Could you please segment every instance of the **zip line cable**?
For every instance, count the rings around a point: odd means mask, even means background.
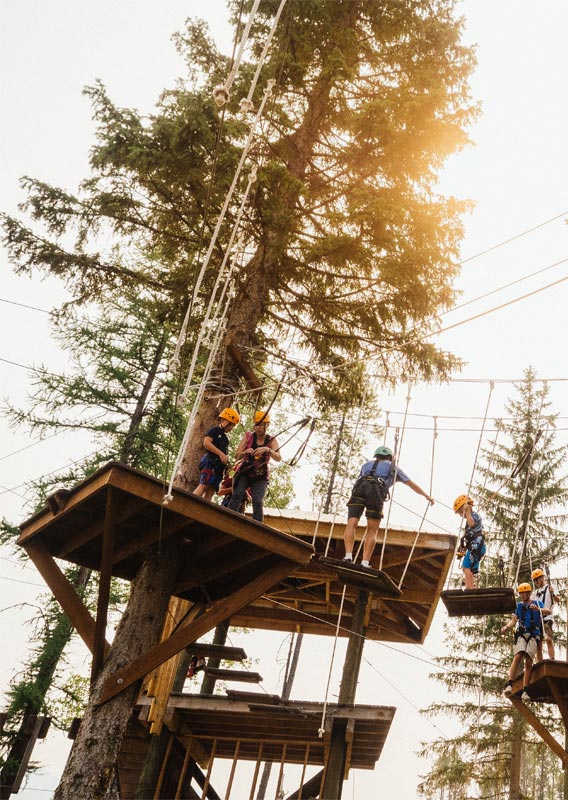
[[[521,232],[505,240],[461,261],[460,264],[463,265],[467,263],[504,246],[518,239],[568,215],[568,210],[547,220]]]

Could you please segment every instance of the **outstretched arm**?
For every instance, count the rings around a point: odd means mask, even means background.
[[[411,480],[409,480],[404,484],[420,495],[424,497],[429,501],[430,505],[434,505],[434,499],[424,491],[421,487]]]

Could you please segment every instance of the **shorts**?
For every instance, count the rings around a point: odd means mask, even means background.
[[[353,488],[351,496],[348,501],[348,518],[353,518],[360,519],[364,510],[367,519],[381,520],[384,502],[384,485],[375,480],[363,479],[356,482]]]
[[[537,647],[538,641],[534,637],[526,638],[522,635],[520,635],[514,645],[514,654],[523,653],[533,660],[535,659],[537,652]]]
[[[213,487],[215,491],[218,491],[223,475],[223,466],[220,461],[214,460],[206,455],[202,457],[199,465],[200,469],[200,477],[199,484]]]
[[[486,547],[484,543],[482,548],[473,552],[471,550],[467,550],[462,562],[462,568],[472,569],[471,570],[473,574],[478,574],[480,562],[486,552]]]

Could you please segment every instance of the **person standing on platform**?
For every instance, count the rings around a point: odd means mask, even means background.
[[[550,614],[550,609],[544,607],[541,601],[531,599],[532,586],[528,583],[523,583],[518,586],[518,594],[521,600],[517,603],[515,612],[508,623],[501,628],[502,635],[516,626],[514,645],[514,656],[510,668],[507,683],[503,692],[504,696],[510,697],[513,691],[512,684],[517,675],[521,661],[524,657],[524,669],[523,692],[520,698],[526,703],[530,698],[528,690],[533,662],[537,653],[537,646],[542,637],[542,617]]]
[[[481,517],[478,513],[473,511],[473,501],[471,497],[462,494],[455,499],[453,506],[454,512],[465,520],[465,530],[460,543],[460,551],[463,555],[462,567],[464,578],[465,589],[475,589],[475,578],[478,574],[480,562],[486,552],[486,548]]]
[[[394,463],[392,450],[385,446],[380,446],[375,451],[373,460],[367,461],[361,468],[359,477],[353,487],[348,503],[348,521],[344,533],[345,555],[343,562],[346,566],[353,564],[353,551],[357,526],[364,510],[367,520],[367,530],[365,539],[361,567],[369,568],[374,548],[384,505],[389,490],[396,481],[401,482],[427,499],[431,506],[435,500],[415,483]]]
[[[239,413],[231,408],[224,408],[219,415],[220,423],[206,432],[203,443],[206,452],[202,457],[199,464],[200,472],[200,481],[193,493],[210,501],[219,487],[223,476],[224,468],[228,461],[229,439],[227,435],[240,421]]]
[[[269,481],[269,463],[271,459],[280,463],[281,457],[277,440],[267,434],[267,427],[270,421],[268,413],[264,411],[258,411],[253,415],[253,432],[246,432],[238,446],[235,456],[236,461],[242,458],[242,462],[233,479],[233,489],[228,508],[239,511],[247,490],[250,489],[253,509],[252,518],[262,523],[263,519],[263,503]]]
[[[534,598],[539,601],[552,612],[553,606],[557,596],[555,587],[550,582],[546,582],[544,571],[539,568],[532,571],[531,576],[534,582],[535,589],[533,593]],[[552,613],[543,616],[543,628],[544,640],[547,646],[548,656],[550,660],[555,660],[555,652],[553,638],[553,620]],[[542,639],[537,644],[537,661],[542,661]]]

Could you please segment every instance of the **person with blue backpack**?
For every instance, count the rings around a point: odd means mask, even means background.
[[[395,482],[401,482],[427,499],[431,506],[435,501],[403,471],[393,460],[392,450],[385,446],[378,446],[375,451],[373,460],[367,461],[361,468],[359,477],[353,487],[348,503],[348,522],[344,533],[345,555],[342,564],[353,565],[353,550],[358,523],[364,511],[367,519],[367,532],[365,537],[361,567],[368,568],[374,549],[385,500],[387,499],[389,490]]]
[[[544,607],[543,602],[531,598],[532,588],[529,583],[521,583],[518,587],[518,594],[521,600],[517,603],[515,612],[512,616],[510,621],[501,628],[502,634],[515,627],[514,655],[509,672],[508,681],[503,692],[504,696],[510,697],[513,691],[512,684],[517,675],[522,660],[524,659],[524,669],[523,690],[521,698],[525,703],[530,700],[528,689],[533,662],[537,653],[537,647],[542,638],[543,632],[543,616],[550,615],[550,609]]]

